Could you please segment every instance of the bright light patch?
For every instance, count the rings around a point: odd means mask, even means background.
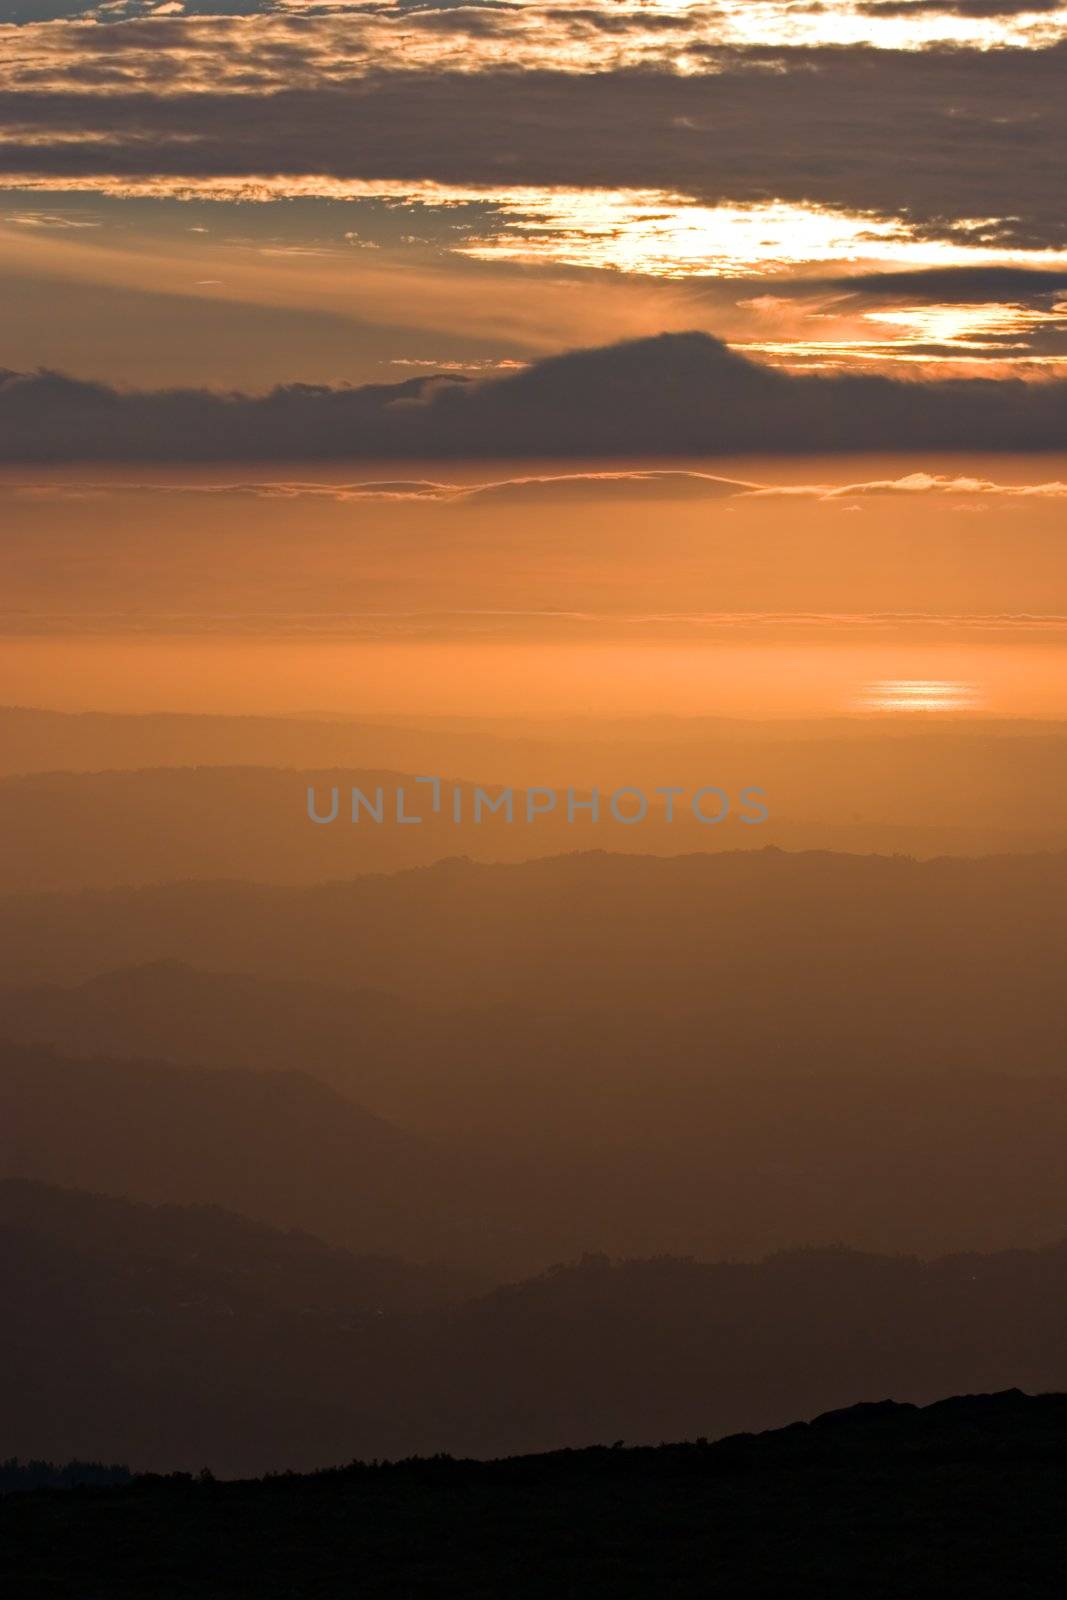
[[[797,267],[1010,265],[1067,270],[1067,251],[1014,249],[986,243],[999,218],[964,219],[957,223],[957,239],[923,237],[905,218],[776,201],[709,207],[693,203],[682,193],[654,189],[442,184],[432,180],[411,181],[342,179],[316,174],[251,178],[184,176],[125,177],[103,173],[79,178],[78,192],[125,198],[270,204],[283,199],[374,201],[409,211],[415,228],[425,216],[472,206],[484,209],[478,223],[459,222],[447,243],[438,232],[422,242],[480,259],[603,269],[656,277],[778,274]],[[1043,316],[1053,321],[1062,308],[1043,314],[1012,307],[954,306],[866,314],[886,325],[907,315],[918,331],[920,312],[995,330],[997,316],[1009,316],[1014,329]],[[17,172],[8,186],[26,193],[68,193],[70,179]]]
[[[891,311],[866,313],[864,320],[903,330],[902,343],[951,344],[964,349],[995,351],[1013,348],[1026,348],[1026,336],[1039,327],[1064,322],[1067,307],[1058,304],[1050,311],[1009,304],[957,304],[916,306]]]
[[[822,4],[797,5],[791,0],[720,0],[718,32],[732,43],[799,47],[860,45],[893,50],[919,50],[939,44],[980,49],[1040,48],[1061,39],[1067,26],[1067,6],[1050,12],[1005,11],[1003,15],[973,16],[954,14],[947,0],[943,11],[917,7],[910,13],[879,13],[861,0],[823,0]],[[673,0],[661,8],[675,10]]]
[[[887,680],[869,685],[860,696],[859,705],[862,709],[886,713],[934,713],[957,712],[975,709],[980,704],[976,688],[973,684],[947,680],[918,679],[914,680]]]
[[[760,205],[705,207],[688,203],[682,195],[640,190],[520,190],[480,195],[503,209],[502,225],[496,232],[468,241],[458,248],[475,258],[564,264],[664,277],[779,273],[795,266],[871,261],[926,266],[1018,262],[1067,266],[1067,253],[1015,252],[921,237],[901,219],[869,216],[830,209],[773,202]],[[976,232],[988,225],[983,220],[968,225]]]

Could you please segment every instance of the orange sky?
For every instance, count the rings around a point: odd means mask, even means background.
[[[755,0],[597,0],[576,11],[534,0],[458,6],[238,1],[216,16],[210,0],[119,0],[92,13],[77,0],[14,0],[0,41],[0,509],[0,699],[52,704],[546,712],[566,707],[746,713],[1059,714],[1067,608],[1062,526],[1067,478],[1067,228],[1062,207],[1064,5]]]
[[[703,462],[621,470],[594,463],[421,465],[433,493],[408,493],[394,477],[386,489],[363,488],[350,469],[274,481],[262,467],[227,485],[219,471],[7,473],[0,702],[114,709],[256,710],[548,715],[568,712],[766,715],[1060,715],[1067,711],[1067,571],[1061,533],[1067,462],[895,459]],[[370,469],[363,483],[378,485],[396,466]]]

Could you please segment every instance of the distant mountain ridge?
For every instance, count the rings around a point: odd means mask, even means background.
[[[507,861],[590,848],[663,854],[761,847],[969,855],[1062,848],[1067,840],[1067,725],[1053,722],[909,722],[851,717],[792,723],[703,718],[618,719],[604,722],[564,718],[515,724],[456,718],[399,719],[395,725],[381,718],[75,714],[0,707],[0,827],[8,843],[2,880],[7,889],[71,888],[221,876],[304,883],[369,870],[394,870],[460,853]],[[448,815],[430,816],[421,827],[310,825],[305,792],[408,787],[410,801],[419,773],[474,788],[547,786],[560,793],[600,791],[606,819],[608,795],[621,786],[638,786],[650,799],[650,815],[640,828],[546,814],[530,825],[486,817],[479,826],[455,826]],[[691,794],[712,784],[736,798],[749,785],[763,790],[769,815],[765,824],[700,826],[680,807],[673,823],[664,821],[655,791],[666,784]]]
[[[257,1073],[100,1059],[70,1062],[47,1051],[12,1048],[0,1053],[0,1174],[162,1203],[214,1204],[281,1226],[321,1231],[361,1252],[464,1262],[478,1251],[485,1228],[483,1191],[472,1192],[468,1176],[447,1150],[440,1150],[363,1111],[299,1071]]]
[[[574,1052],[555,1061],[537,1096],[538,1039],[511,1089],[507,1056],[499,1058],[498,1098],[474,1076],[451,1087],[456,1103],[445,1117],[451,1080],[430,1066],[440,1121],[417,1132],[368,1112],[305,1072],[202,1067],[139,1059],[65,1058],[41,1047],[0,1045],[0,1174],[162,1203],[222,1206],[277,1227],[304,1229],[358,1253],[397,1255],[484,1277],[525,1274],[592,1248],[626,1256],[668,1252],[706,1256],[749,1255],[805,1242],[931,1252],[1047,1244],[1067,1228],[1067,1180],[1060,1157],[1067,1138],[1067,1078],[949,1071],[721,1073],[700,1057],[658,1067],[654,1046],[616,1066],[612,1057],[589,1063],[584,1082],[573,1084]],[[389,1078],[378,1063],[370,1076],[384,1094]],[[408,1103],[418,1094],[418,1068],[409,1068]],[[478,1070],[493,1070],[491,1053]]]
[[[765,850],[655,858],[594,852],[497,865],[457,858],[397,873],[369,873],[343,881],[294,888],[218,880],[133,888],[0,897],[0,960],[8,986],[79,981],[115,968],[162,960],[280,980],[376,989],[450,1009],[504,1002],[560,1014],[624,1010],[666,1016],[706,1011],[709,1001],[756,1019],[766,1014],[765,995],[774,992],[776,1032],[851,1027],[899,1029],[903,998],[911,1015],[936,1021],[938,1046],[962,995],[969,1001],[965,1021],[973,1036],[999,1036],[1014,1055],[1063,1047],[1067,1029],[1058,953],[1067,940],[1067,853],[933,860]]]
[[[151,1204],[27,1180],[0,1177],[0,1228],[26,1230],[60,1245],[106,1260],[167,1263],[178,1277],[186,1272],[223,1301],[229,1293],[285,1312],[342,1319],[426,1309],[468,1295],[474,1285],[470,1277],[379,1255],[358,1256],[297,1229],[278,1229],[215,1205]]]
[[[891,1394],[917,1402],[937,1397],[946,1387],[1054,1389],[1067,1385],[1067,1241],[1045,1249],[918,1259],[834,1249],[793,1250],[753,1262],[658,1258],[616,1261],[594,1254],[465,1298],[446,1280],[398,1263],[368,1262],[204,1208],[152,1208],[33,1184],[0,1184],[0,1271],[19,1287],[0,1322],[0,1402],[6,1456],[121,1460],[139,1468],[196,1470],[205,1463],[226,1474],[441,1451],[486,1456],[622,1439],[653,1443],[694,1429],[712,1438]]]

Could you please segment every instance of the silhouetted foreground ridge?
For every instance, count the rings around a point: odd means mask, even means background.
[[[13,1494],[0,1502],[2,1579],[12,1595],[108,1600],[185,1597],[461,1596],[741,1596],[988,1597],[1062,1596],[1067,1533],[1062,1511],[1067,1479],[1067,1394],[1030,1397],[1013,1390],[993,1395],[952,1398],[923,1408],[890,1402],[858,1406],[769,1433],[648,1448],[603,1447],[486,1462],[439,1457],[226,1483],[204,1476],[140,1477],[127,1486]]]

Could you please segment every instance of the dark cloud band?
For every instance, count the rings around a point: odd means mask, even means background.
[[[164,461],[487,458],[672,458],[761,453],[815,453],[932,450],[1052,451],[1067,448],[1067,383],[972,379],[917,384],[876,377],[791,375],[749,362],[703,333],[672,335],[554,357],[513,375],[480,382],[435,378],[357,388],[287,386],[260,397],[197,390],[127,393],[53,374],[0,375],[0,458],[9,462],[88,460]]]

